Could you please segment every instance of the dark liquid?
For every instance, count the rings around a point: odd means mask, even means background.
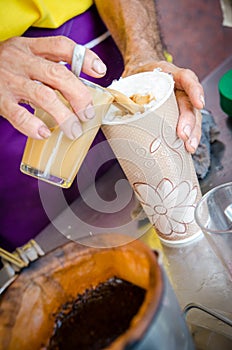
[[[79,295],[76,300],[65,304],[56,319],[54,334],[50,340],[47,350],[75,350],[95,350],[102,349],[107,346],[119,336],[125,332],[129,328],[131,320],[137,313],[144,300],[146,291],[139,287],[126,281],[116,278],[112,278],[100,284],[94,289],[87,289],[84,294]]]

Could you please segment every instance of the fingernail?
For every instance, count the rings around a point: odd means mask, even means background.
[[[193,149],[196,150],[198,146],[198,142],[196,138],[194,138],[190,140],[190,144]]]
[[[38,130],[38,134],[44,139],[48,138],[51,134],[51,131],[44,125],[42,125]]]
[[[87,119],[93,119],[95,116],[95,111],[93,105],[94,104],[89,104],[84,111],[84,113]]]
[[[90,103],[86,108],[78,111],[78,115],[79,117],[82,121],[86,121],[86,119],[93,119],[95,116],[95,110],[93,106],[94,105]]]
[[[79,138],[82,134],[82,130],[81,126],[78,122],[74,122],[71,128],[71,134],[73,137],[73,139],[75,139]]]
[[[201,101],[203,105],[203,109],[205,105],[205,100],[203,95],[200,95],[200,101]]]
[[[191,129],[190,125],[186,125],[183,130],[184,134],[188,137],[186,138],[189,138],[191,134]]]
[[[99,59],[95,59],[93,62],[92,68],[96,73],[101,74],[99,75],[105,74],[106,70],[106,65]]]

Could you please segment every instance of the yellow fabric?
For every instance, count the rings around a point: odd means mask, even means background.
[[[173,57],[168,51],[164,51],[164,54],[166,61],[172,63],[173,61]]]
[[[14,36],[20,36],[31,26],[46,28],[57,28],[71,18],[86,11],[93,3],[93,0],[0,0],[0,42]]]
[[[172,282],[172,278],[170,274],[169,267],[169,263],[167,258],[164,253],[163,247],[160,240],[158,235],[154,227],[152,225],[147,231],[140,239],[142,241],[151,249],[155,251],[158,251],[160,255],[162,263],[162,265],[166,271],[167,275]]]

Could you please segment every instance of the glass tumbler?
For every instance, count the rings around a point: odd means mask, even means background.
[[[41,109],[37,108],[35,111],[35,115],[45,122],[45,123],[51,131],[51,135],[48,139],[40,140],[29,138],[28,137],[20,167],[20,169],[23,173],[44,181],[54,185],[66,188],[70,187],[80,167],[83,162],[102,123],[102,119],[106,113],[113,99],[112,95],[108,93],[104,90],[96,87],[92,83],[92,87],[88,87],[93,98],[93,102],[96,116],[93,118],[82,124],[83,134],[78,138],[74,140],[71,140],[66,136],[57,123],[48,113]],[[67,101],[64,100],[61,95],[58,95],[67,106],[71,108]]]
[[[196,222],[204,233],[210,244],[215,253],[229,273],[232,280],[232,181],[218,186],[206,193],[198,203],[195,210],[195,218]]]

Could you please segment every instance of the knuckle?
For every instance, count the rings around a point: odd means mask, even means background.
[[[52,63],[52,64],[47,65],[46,76],[53,86],[55,86],[58,90],[62,90],[65,81],[65,84],[71,86],[75,79],[73,75],[64,65],[57,63]]]
[[[42,84],[36,84],[36,85],[34,89],[34,94],[35,100],[40,102],[40,104],[46,106],[53,103],[57,98],[56,92],[48,87]]]
[[[14,125],[18,128],[22,127],[23,126],[27,123],[28,118],[27,111],[23,108],[16,108],[12,114],[11,113],[10,119],[13,124]]]
[[[21,68],[23,70],[27,63],[28,65],[29,53],[25,47],[26,46],[21,44],[23,43],[18,41],[22,38],[15,38],[11,38],[1,43],[0,44],[0,64],[4,69],[16,72]],[[16,62],[16,56],[17,58],[17,65]]]
[[[47,75],[50,79],[54,80],[63,78],[65,77],[66,79],[67,73],[68,71],[66,67],[61,64],[57,63],[51,63],[53,64],[49,64],[47,68]]]
[[[18,37],[13,37],[8,39],[4,42],[12,45],[18,44],[18,43],[20,40],[20,38]]]
[[[12,39],[8,39],[7,41],[2,43],[0,47],[0,56],[1,62],[3,62],[9,58],[7,57],[13,56],[14,58],[15,54],[15,44],[14,46],[13,42],[8,42]]]
[[[58,51],[62,51],[66,49],[67,43],[71,41],[70,39],[64,36],[60,35],[52,38],[53,42],[53,44],[56,48]]]
[[[19,38],[17,37],[14,37],[10,38],[2,42],[1,41],[1,46],[2,50],[8,47],[13,47],[17,45],[18,41]]]
[[[186,80],[194,80],[194,82],[198,82],[198,78],[197,76],[191,69],[187,68],[185,69],[181,69],[181,79]]]
[[[180,71],[181,79],[183,80],[187,80],[185,79],[189,78],[190,74],[191,74],[189,69],[183,69],[183,67]]]
[[[12,84],[12,80],[10,79],[14,79],[14,75],[3,67],[0,66],[0,70],[1,84],[1,90],[3,91],[4,88],[10,86],[10,81]],[[1,54],[0,56],[0,61],[1,59]]]
[[[1,115],[2,115],[7,118],[7,116],[9,113],[11,103],[9,99],[4,96],[5,95],[0,94],[0,111]]]
[[[0,49],[1,47],[0,51],[1,53],[6,51],[7,50],[5,49],[10,50],[14,49],[15,50],[19,45],[20,38],[18,37],[14,37],[10,38],[0,43]]]
[[[78,95],[76,98],[72,98],[70,99],[70,103],[74,111],[77,112],[81,109],[85,108],[88,105],[92,102],[92,98],[88,90],[89,89],[83,88],[79,88],[78,91]]]

